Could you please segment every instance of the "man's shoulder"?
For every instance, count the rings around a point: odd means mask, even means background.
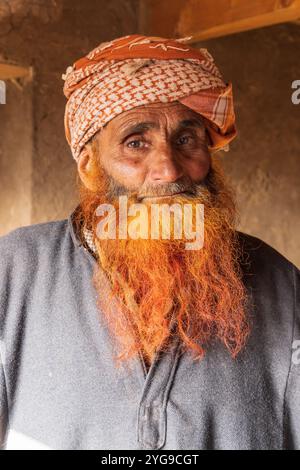
[[[62,237],[64,236],[68,227],[68,219],[62,219],[53,221],[34,224],[17,228],[0,237],[0,257],[3,257],[8,254],[33,251],[40,246],[46,247],[54,243]]]
[[[242,262],[243,266],[248,267],[251,272],[251,267],[257,271],[281,272],[289,273],[294,271],[300,275],[300,272],[296,265],[294,264],[276,249],[268,243],[257,237],[244,232],[238,231],[237,233],[240,244],[242,248]]]

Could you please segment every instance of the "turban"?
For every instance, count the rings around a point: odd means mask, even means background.
[[[63,91],[68,100],[65,109],[65,134],[75,160],[79,158],[81,152],[86,143],[107,123],[121,113],[136,107],[160,102],[165,103],[177,101],[188,107],[202,116],[209,136],[209,149],[214,150],[228,150],[228,144],[236,135],[235,119],[232,92],[232,83],[225,83],[210,53],[205,48],[195,49],[186,44],[186,38],[176,40],[136,35],[130,35],[101,44],[69,67],[62,77],[65,82]]]

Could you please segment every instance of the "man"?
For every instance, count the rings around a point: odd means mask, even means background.
[[[66,70],[64,91],[68,101],[65,114],[66,136],[77,164],[80,202],[68,219],[18,229],[0,239],[1,263],[0,303],[1,335],[1,432],[3,447],[12,448],[16,441],[30,448],[73,449],[275,449],[300,448],[300,353],[299,270],[265,242],[236,230],[236,211],[233,194],[216,159],[216,151],[226,149],[236,133],[231,84],[224,81],[207,49],[194,50],[184,41],[132,35],[102,44]]]

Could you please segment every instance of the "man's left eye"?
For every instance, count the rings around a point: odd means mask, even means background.
[[[191,142],[193,138],[193,137],[189,135],[185,135],[180,137],[177,139],[177,144],[182,145],[186,145],[190,143],[191,143]]]

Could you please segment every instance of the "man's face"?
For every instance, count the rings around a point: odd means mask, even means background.
[[[139,107],[123,113],[113,119],[97,136],[100,159],[101,165],[117,184],[131,191],[137,191],[142,196],[146,196],[149,187],[182,181],[193,183],[199,183],[205,178],[209,171],[211,159],[207,144],[207,134],[201,116],[183,105],[177,102],[165,104],[155,104]]]

